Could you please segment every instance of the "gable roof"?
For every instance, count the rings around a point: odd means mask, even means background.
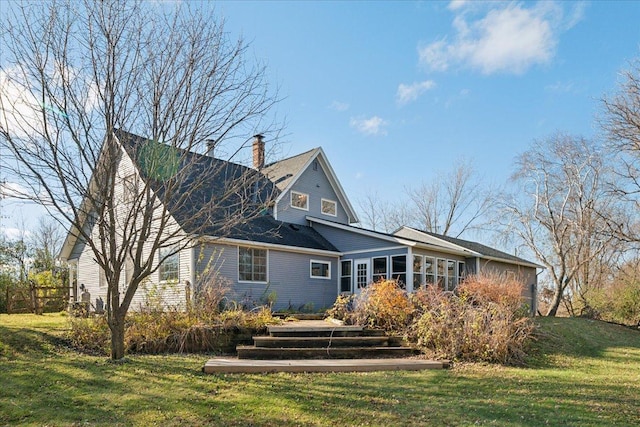
[[[266,165],[261,171],[271,180],[280,193],[276,199],[277,204],[291,188],[302,174],[316,159],[321,165],[327,176],[329,182],[346,212],[350,223],[358,222],[357,215],[337,177],[333,169],[327,159],[326,155],[320,146],[306,152]]]
[[[398,235],[404,229],[412,231],[414,236],[416,235],[426,237],[420,241],[445,242],[467,250],[471,251],[482,258],[537,268],[544,268],[543,266],[485,245],[475,242],[452,237],[417,229],[408,226],[404,226],[394,232],[394,235]]]
[[[312,228],[278,221],[264,212],[266,203],[276,192],[275,184],[259,171],[239,164],[169,146],[122,130],[116,130],[115,134],[124,151],[132,160],[141,178],[158,197],[185,233],[192,234],[197,233],[203,236],[219,237],[244,241],[302,248],[321,251],[338,252],[334,246]],[[76,233],[69,232],[60,256],[68,258],[77,240]],[[169,189],[163,174],[177,175],[181,173],[185,174],[173,184],[178,187]],[[204,205],[213,200],[219,201],[215,209],[206,212],[206,216],[201,214]],[[229,216],[235,218],[233,227],[227,226]],[[233,192],[228,191],[229,187],[236,188]]]
[[[262,171],[273,183],[281,192],[284,192],[292,183],[299,173],[304,170],[306,165],[310,164],[312,160],[317,154],[319,148],[315,148],[308,151],[282,160],[271,163],[265,166]]]

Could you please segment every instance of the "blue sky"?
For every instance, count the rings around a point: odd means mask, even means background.
[[[640,2],[398,2],[222,2],[216,7],[227,18],[227,28],[251,41],[256,57],[268,64],[271,82],[279,84],[283,99],[277,111],[287,117],[287,137],[280,154],[289,155],[322,145],[354,204],[369,192],[376,192],[384,199],[395,199],[405,186],[431,179],[436,173],[449,170],[461,156],[472,159],[478,172],[488,181],[503,184],[512,172],[514,157],[535,140],[559,131],[593,137],[599,133],[593,119],[600,109],[599,98],[615,89],[619,71],[640,54]]]
[[[450,170],[461,157],[469,158],[487,182],[503,185],[513,170],[514,156],[527,149],[531,141],[560,131],[595,138],[599,131],[594,119],[600,108],[600,98],[615,89],[619,71],[640,55],[640,2],[381,2],[247,2],[204,3],[226,18],[227,29],[234,38],[241,35],[251,43],[250,53],[268,66],[269,79],[283,98],[276,110],[279,117],[286,117],[286,136],[271,161],[322,145],[354,206],[368,193],[377,192],[381,199],[397,201],[405,187],[431,180],[437,173]],[[2,227],[16,226],[20,215],[32,222],[33,209],[4,201]],[[163,7],[173,7],[169,1]]]

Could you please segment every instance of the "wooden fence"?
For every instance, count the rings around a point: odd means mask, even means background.
[[[32,281],[28,288],[7,288],[6,292],[7,310],[7,314],[30,313],[41,314],[45,312],[57,312],[65,309],[69,301],[69,286],[51,287],[36,286]]]

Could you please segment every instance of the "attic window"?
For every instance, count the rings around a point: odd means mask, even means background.
[[[337,205],[336,201],[326,199],[322,199],[321,202],[321,208],[322,214],[323,214],[336,217],[337,213]]]
[[[304,210],[309,210],[309,199],[308,194],[293,191],[289,194],[291,194],[291,207]]]
[[[317,160],[313,162],[313,170],[316,171],[318,170],[318,164]]]

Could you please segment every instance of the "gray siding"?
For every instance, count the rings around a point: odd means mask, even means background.
[[[345,224],[349,223],[347,214],[337,195],[333,189],[320,161],[316,158],[311,164],[300,176],[289,190],[284,195],[276,207],[278,220],[304,225],[307,225],[306,216],[311,216]],[[307,194],[309,197],[309,210],[307,211],[291,207],[290,204],[290,194],[291,190]],[[326,215],[321,212],[321,199],[336,201],[337,206],[336,216]],[[318,166],[314,171],[314,162]]]
[[[270,294],[275,297],[274,310],[289,309],[301,309],[306,303],[308,310],[312,306],[314,310],[330,307],[334,302],[338,293],[338,257],[331,257],[309,254],[303,254],[273,249],[267,249],[268,274],[268,283],[257,283],[239,282],[238,277],[238,246],[218,244],[207,244],[197,251],[196,257],[199,261],[196,267],[197,275],[197,286],[203,286],[203,273],[208,265],[210,271],[215,272],[216,279],[221,281],[229,287],[229,298],[241,304],[250,306],[264,304],[266,297]],[[326,261],[330,263],[331,279],[310,278],[310,260]]]
[[[337,228],[320,224],[314,223],[313,228],[315,229],[341,252],[345,252],[361,250],[378,250],[381,248],[397,246],[401,246],[401,244],[384,239],[360,234],[353,231],[342,230]]]

